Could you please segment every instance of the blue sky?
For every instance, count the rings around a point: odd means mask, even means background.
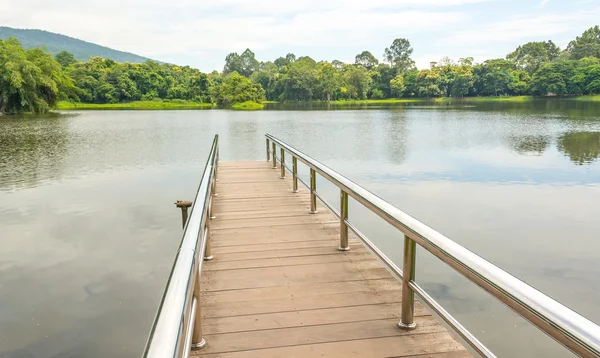
[[[489,58],[503,57],[519,45],[527,42],[552,39],[562,48],[586,29],[600,23],[600,0],[336,0],[307,0],[303,1],[267,0],[121,0],[90,1],[86,0],[0,0],[0,25],[22,28],[37,28],[59,33],[168,62],[195,67],[204,71],[221,70],[227,53],[252,49],[260,61],[272,60],[290,52],[320,60],[352,62],[357,53],[368,50],[381,59],[384,50],[395,38],[404,37],[410,40],[414,49],[413,57],[419,68],[425,68],[445,55],[454,58],[472,56],[479,62]]]

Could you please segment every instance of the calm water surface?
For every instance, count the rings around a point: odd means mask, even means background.
[[[80,357],[140,357],[180,239],[180,214],[172,203],[177,199],[192,199],[214,134],[220,133],[221,160],[259,160],[264,158],[264,133],[269,132],[299,148],[494,263],[600,324],[600,161],[600,105],[551,101],[524,105],[450,106],[439,107],[413,106],[354,108],[339,111],[311,110],[273,110],[248,113],[225,111],[144,111],[90,112],[57,116],[0,119],[0,357],[21,358]],[[417,280],[500,357],[570,357],[565,350],[421,249],[418,256]],[[359,227],[397,261],[401,257],[402,236],[353,202],[349,214]],[[338,199],[337,190],[321,180],[318,185],[333,203]]]

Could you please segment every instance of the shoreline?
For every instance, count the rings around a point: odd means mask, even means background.
[[[586,95],[587,96],[551,97],[515,96],[489,97],[466,97],[456,98],[450,97],[428,98],[413,98],[385,99],[377,100],[373,99],[363,100],[340,100],[328,102],[319,101],[301,102],[286,102],[282,103],[273,101],[265,101],[260,104],[252,104],[248,102],[223,109],[242,110],[261,110],[265,108],[265,105],[306,104],[327,104],[339,106],[350,105],[391,104],[416,104],[421,103],[440,104],[456,102],[467,103],[497,102],[520,103],[526,103],[541,100],[574,101],[587,102],[600,102],[600,95]],[[208,103],[201,103],[189,101],[176,101],[137,101],[125,103],[97,104],[69,102],[63,101],[59,102],[56,109],[59,110],[181,110],[214,109],[218,108],[216,105]]]

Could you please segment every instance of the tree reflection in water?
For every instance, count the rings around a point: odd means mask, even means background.
[[[528,136],[512,137],[509,140],[511,147],[518,153],[522,155],[532,155],[539,156],[543,154],[546,149],[550,146],[550,139],[548,136],[538,135],[526,135]]]
[[[594,132],[572,131],[573,132],[568,132],[562,135],[558,138],[558,149],[571,159],[571,161],[578,165],[590,164],[600,157],[600,132]]]

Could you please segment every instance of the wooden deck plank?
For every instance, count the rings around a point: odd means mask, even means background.
[[[404,331],[397,328],[401,303],[401,285],[355,237],[350,238],[351,251],[339,252],[339,220],[320,204],[318,214],[309,214],[310,201],[307,190],[291,193],[291,178],[279,179],[279,170],[273,170],[269,162],[222,162],[219,166],[217,192],[214,206],[216,219],[210,221],[213,261],[204,264],[201,280],[201,309],[204,334],[208,344],[203,350],[191,352],[193,356],[214,357],[415,357],[454,358],[471,357],[470,353],[417,301],[415,308],[416,331]]]

